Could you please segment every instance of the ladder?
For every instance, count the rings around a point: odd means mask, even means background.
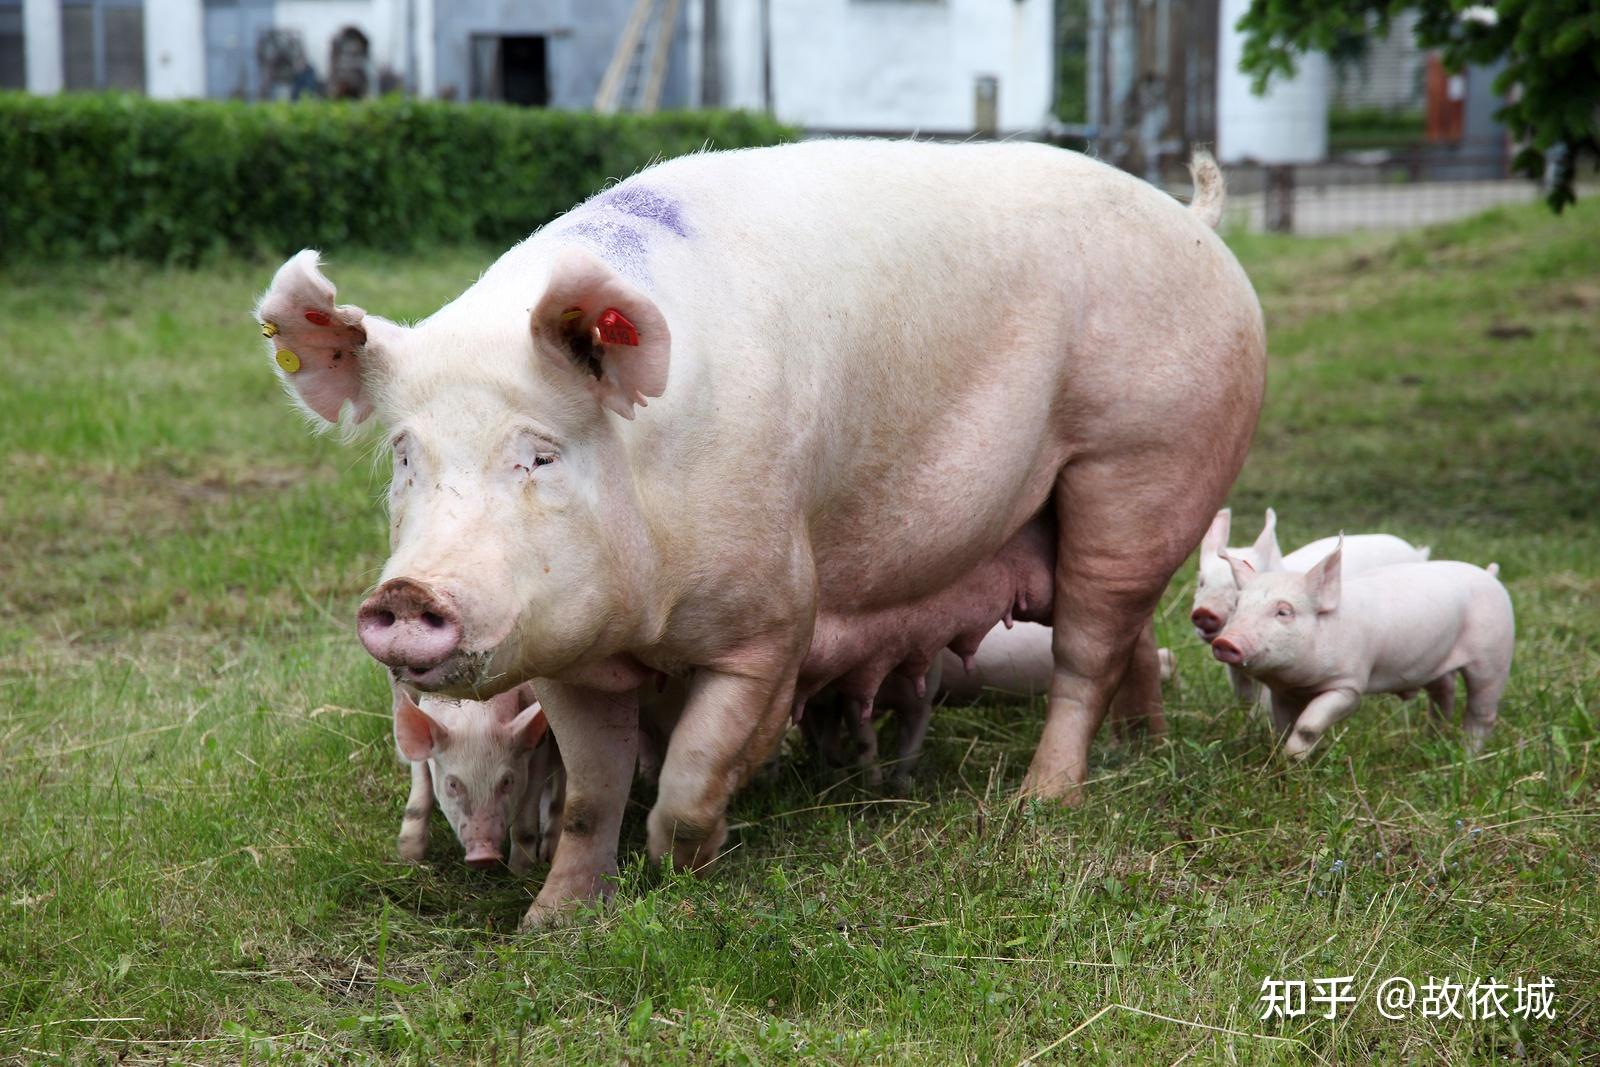
[[[637,0],[618,41],[616,50],[603,76],[596,95],[594,108],[596,112],[608,114],[625,111],[647,114],[653,113],[659,104],[681,0]]]

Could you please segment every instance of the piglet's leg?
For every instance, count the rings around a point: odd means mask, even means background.
[[[1295,722],[1292,730],[1284,741],[1283,752],[1290,758],[1303,759],[1318,742],[1325,731],[1353,713],[1360,704],[1360,694],[1350,690],[1339,689],[1320,693],[1311,700]]]
[[[403,815],[402,824],[397,843],[397,851],[400,859],[409,862],[421,862],[425,856],[428,833],[428,821],[434,802],[430,771],[426,761],[411,762],[411,785]]]
[[[1243,703],[1249,704],[1255,702],[1257,694],[1257,682],[1248,675],[1234,667],[1228,665],[1227,669],[1233,689],[1238,700]]]
[[[1456,696],[1456,675],[1452,673],[1425,685],[1425,689],[1429,700],[1429,707],[1434,727],[1438,728],[1453,722]]]
[[[648,851],[654,861],[670,855],[673,865],[700,871],[715,859],[726,837],[726,808],[733,793],[761,766],[775,749],[789,723],[795,687],[796,661],[779,670],[778,677],[748,676],[711,669],[697,670],[691,683],[686,709],[671,737],[661,771],[658,800],[648,819]]]
[[[638,712],[636,693],[613,694],[542,680],[538,684],[538,694],[557,741],[566,774],[566,788],[561,833],[545,884],[523,920],[524,929],[544,926],[581,904],[609,897],[614,890],[619,830],[637,762]]]
[[[1509,664],[1484,667],[1469,666],[1463,672],[1467,688],[1467,706],[1462,722],[1467,750],[1475,754],[1480,751],[1497,718],[1498,705],[1508,680]]]
[[[1268,699],[1275,739],[1281,743],[1287,738],[1301,712],[1305,710],[1306,702],[1272,690],[1266,690],[1265,694]]]
[[[511,847],[508,865],[514,874],[523,874],[530,868],[537,856],[540,840],[540,802],[548,772],[547,753],[537,750],[527,753],[528,774],[513,819],[511,834]]]

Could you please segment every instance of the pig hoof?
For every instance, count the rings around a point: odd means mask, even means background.
[[[1320,740],[1320,736],[1301,731],[1294,731],[1287,739],[1284,746],[1284,754],[1291,759],[1298,761],[1303,761]]]
[[[402,862],[415,863],[424,862],[426,850],[426,841],[418,839],[401,838],[397,844],[397,855]]]
[[[1024,779],[1018,794],[1021,800],[1057,801],[1068,807],[1077,807],[1082,803],[1083,791],[1081,784],[1072,782],[1063,775],[1054,775],[1047,779],[1035,775],[1030,771]]]
[[[542,904],[536,901],[528,910],[519,923],[519,932],[528,933],[551,929],[571,921],[575,915],[579,901],[568,900],[555,905]]]

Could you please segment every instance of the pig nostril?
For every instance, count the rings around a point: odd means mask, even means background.
[[[446,624],[445,619],[440,615],[434,612],[423,612],[421,616],[421,621],[427,626],[432,629],[442,629]]]
[[[385,628],[394,626],[396,622],[396,615],[391,611],[383,610],[375,613],[374,618],[378,625]]]

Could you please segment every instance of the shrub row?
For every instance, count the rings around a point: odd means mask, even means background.
[[[787,141],[793,132],[765,115],[715,111],[615,116],[389,98],[376,101],[263,104],[211,101],[159,101],[119,94],[42,97],[0,92],[0,257],[10,260],[77,255],[128,255],[157,260],[191,260],[219,249],[284,254],[304,246],[403,249],[440,241],[511,243],[614,179],[626,176],[655,160],[711,147],[743,147]]]

